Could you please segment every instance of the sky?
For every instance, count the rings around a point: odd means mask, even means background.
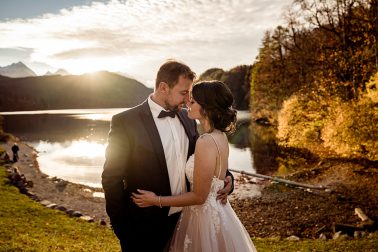
[[[127,74],[152,88],[158,67],[168,59],[176,59],[189,65],[198,75],[211,68],[220,68],[227,70],[239,65],[253,63],[257,55],[264,33],[284,23],[283,14],[293,0],[95,0],[0,0],[0,67],[21,61],[39,75],[62,68],[73,74],[77,74],[105,70]]]

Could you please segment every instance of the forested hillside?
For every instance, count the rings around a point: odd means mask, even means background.
[[[285,15],[287,21],[273,31],[266,32],[257,60],[252,67],[251,90],[251,110],[253,119],[266,118],[276,127],[279,145],[307,149],[319,155],[361,158],[378,161],[378,74],[378,0],[296,0]]]
[[[63,76],[57,75],[20,78],[11,78],[0,76],[0,88],[1,92],[0,107],[0,111],[40,110],[53,109],[84,108],[106,108],[127,107],[134,106],[144,100],[152,90],[135,80],[118,75],[114,73],[106,72],[96,72],[98,73],[86,74],[78,76],[73,75]]]
[[[246,65],[242,65],[232,68],[231,70],[227,71],[217,68],[213,68],[206,71],[200,75],[199,80],[219,80],[227,84],[234,96],[235,101],[234,104],[235,108],[241,110],[248,110],[249,106],[250,98],[250,80],[251,66]]]

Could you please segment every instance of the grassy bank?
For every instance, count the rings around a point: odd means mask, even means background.
[[[118,241],[110,229],[93,223],[87,223],[76,218],[71,218],[64,214],[58,211],[48,209],[33,201],[26,196],[19,193],[18,189],[8,184],[8,180],[4,168],[0,166],[0,251],[119,251]],[[257,238],[253,239],[258,251],[354,251],[375,251],[374,248],[378,247],[378,238],[370,239],[339,241],[319,241],[307,240],[295,242],[290,242],[285,240],[269,239],[261,239]]]
[[[71,218],[59,211],[48,209],[30,199],[26,196],[19,193],[17,188],[8,184],[4,168],[0,166],[0,251],[119,251],[119,246],[117,240],[113,233],[109,228],[93,223],[88,223],[76,218]]]

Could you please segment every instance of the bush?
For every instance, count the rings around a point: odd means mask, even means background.
[[[289,147],[312,149],[317,149],[322,143],[321,134],[321,130],[328,115],[328,99],[322,99],[322,96],[316,95],[312,93],[307,95],[301,94],[297,94],[292,96],[283,103],[283,107],[278,115],[278,130],[277,137],[281,145],[285,145]]]
[[[368,84],[366,92],[361,95],[359,99],[346,102],[334,96],[330,96],[320,90],[308,94],[298,93],[292,96],[284,102],[283,107],[279,113],[278,118],[278,131],[277,136],[281,145],[298,148],[304,148],[309,150],[314,153],[327,156],[336,154],[335,155],[343,157],[364,158],[372,160],[378,160],[378,93],[377,89],[378,85],[378,74],[376,74]]]
[[[378,92],[376,87],[378,86],[378,74],[367,84],[368,89],[357,102],[339,103],[334,107],[332,113],[324,127],[322,136],[325,146],[330,148],[340,155],[367,158],[371,160],[378,160]]]

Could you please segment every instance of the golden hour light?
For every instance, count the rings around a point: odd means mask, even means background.
[[[378,0],[50,0],[0,0],[0,251],[169,251],[173,252],[352,251],[378,251]]]
[[[97,165],[104,162],[104,156],[105,144],[101,144],[96,142],[84,140],[76,140],[62,143],[53,143],[42,141],[35,146],[38,150],[40,152],[38,160],[42,172],[54,178],[54,176],[79,183],[83,183],[92,186],[101,187],[99,178],[101,173],[101,167]]]
[[[83,59],[73,60],[68,63],[65,64],[67,64],[67,68],[71,73],[78,74],[93,73],[97,71],[99,71],[103,69],[103,64],[101,63],[101,59],[97,58],[89,58],[87,59]]]
[[[102,114],[83,114],[78,116],[74,116],[81,119],[86,119],[95,120],[93,121],[98,120],[109,120],[111,116],[112,115],[106,114],[100,113]]]
[[[70,7],[65,1],[56,4],[59,9],[40,15],[32,13],[23,19],[11,18],[12,5],[1,2],[0,7],[6,11],[0,15],[0,47],[5,53],[0,53],[0,66],[22,61],[40,75],[62,68],[74,75],[103,70],[123,73],[132,76],[146,85],[153,86],[154,73],[162,61],[172,58],[187,62],[197,73],[212,67],[230,68],[235,65],[248,64],[255,56],[265,29],[272,28],[279,23],[281,10],[289,4],[290,0],[276,1],[271,5],[266,6],[266,1],[260,0],[251,1],[242,0],[232,1],[228,0],[214,1],[201,0],[194,3],[182,0],[157,1],[153,0],[141,1],[132,0],[126,1],[115,0],[109,1],[84,1],[76,0],[79,4]],[[213,12],[216,8],[220,12]]]
[[[104,149],[104,145],[94,142],[90,142],[82,140],[72,142],[69,146],[67,146],[63,152],[67,152],[68,156],[86,157],[91,158],[104,155],[103,154]]]

